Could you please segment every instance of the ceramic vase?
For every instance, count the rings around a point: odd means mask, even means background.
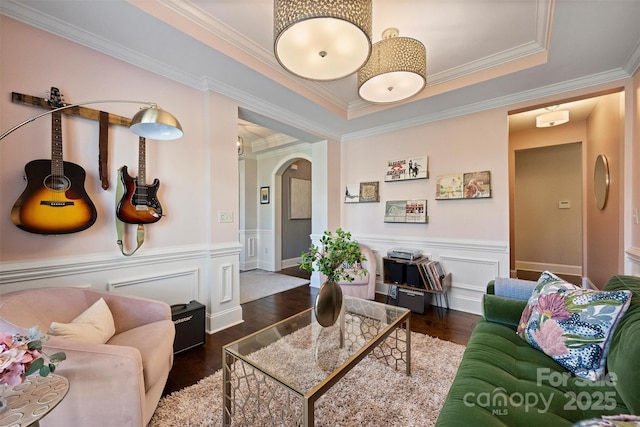
[[[324,282],[321,286],[315,301],[314,309],[316,318],[319,324],[324,327],[332,326],[336,321],[340,315],[342,304],[342,291],[340,285],[334,282]]]

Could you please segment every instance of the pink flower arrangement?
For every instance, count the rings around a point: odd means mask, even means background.
[[[48,337],[41,334],[36,327],[29,329],[29,337],[17,334],[11,335],[0,332],[0,384],[6,384],[10,386],[14,386],[23,382],[25,377],[38,371],[41,376],[46,376],[54,372],[56,368],[56,364],[66,359],[65,353],[61,352],[48,356],[42,350],[42,341]]]

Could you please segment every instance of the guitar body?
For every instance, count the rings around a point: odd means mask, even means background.
[[[156,194],[160,184],[157,178],[154,180],[152,185],[142,185],[138,184],[138,179],[130,176],[127,170],[127,166],[123,166],[120,170],[120,178],[124,188],[124,194],[117,207],[116,212],[119,219],[125,223],[138,224],[148,224],[158,222],[162,216],[162,208]]]
[[[84,169],[78,165],[70,162],[63,161],[64,175],[52,175],[51,168],[51,160],[33,160],[25,165],[25,174],[27,182],[27,187],[15,203],[11,211],[11,219],[14,224],[25,231],[40,234],[66,234],[82,231],[94,224],[97,218],[97,211],[84,188],[86,174]]]

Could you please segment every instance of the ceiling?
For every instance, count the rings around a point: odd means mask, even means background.
[[[212,90],[237,100],[240,105],[239,133],[247,144],[266,149],[300,140],[311,142],[328,138],[343,141],[491,108],[558,95],[564,92],[631,77],[640,64],[640,0],[373,0],[373,43],[380,41],[382,30],[396,26],[402,35],[420,40],[427,48],[427,87],[417,96],[404,102],[380,105],[364,102],[357,97],[356,75],[332,82],[313,82],[290,75],[277,62],[273,54],[273,0],[37,0],[2,0],[0,12],[193,87]],[[523,118],[516,126],[524,126],[532,120]]]

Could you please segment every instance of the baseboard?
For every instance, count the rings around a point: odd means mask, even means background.
[[[571,265],[547,263],[528,261],[516,260],[515,262],[516,270],[535,271],[543,272],[544,271],[551,271],[557,274],[560,274],[574,276],[582,276],[582,265]]]
[[[302,261],[302,257],[298,257],[296,258],[292,258],[284,260],[281,261],[281,267],[282,269],[286,268],[295,267],[299,265]]]
[[[241,306],[235,306],[233,308],[216,313],[207,313],[207,319],[206,330],[208,334],[212,334],[244,322],[242,308]]]

